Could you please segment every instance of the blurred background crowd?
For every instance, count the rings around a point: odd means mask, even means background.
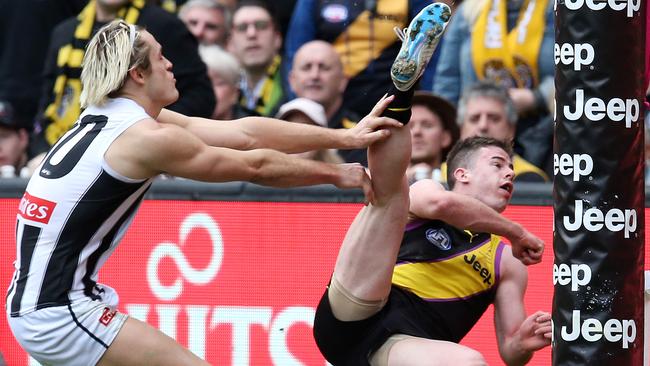
[[[352,128],[390,87],[389,70],[401,44],[393,29],[406,29],[410,21],[430,0],[80,0],[0,0],[0,177],[29,177],[51,145],[73,125],[79,115],[80,71],[85,46],[98,28],[117,17],[146,28],[162,45],[164,54],[172,63],[180,98],[168,108],[189,115],[236,122],[239,117],[250,116],[276,117],[294,123],[308,123],[331,128]],[[516,153],[514,160],[517,181],[550,182],[552,175],[554,72],[554,18],[552,0],[442,0],[453,8],[453,17],[417,89],[409,125],[412,136],[412,163],[407,175],[411,181],[429,177],[445,182],[445,155],[457,139],[477,135],[512,140]],[[303,157],[331,162],[367,162],[364,150],[314,151]]]

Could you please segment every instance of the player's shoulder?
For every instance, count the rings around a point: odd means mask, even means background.
[[[447,200],[449,191],[440,183],[438,181],[431,179],[422,179],[417,181],[409,186],[409,196],[412,202],[419,202],[420,204],[428,206],[434,203],[439,204],[452,202]]]
[[[411,192],[420,192],[441,191],[446,191],[446,188],[439,182],[435,180],[431,179],[421,179],[412,184],[410,187]]]
[[[176,140],[187,132],[181,127],[173,124],[165,123],[161,123],[152,118],[148,117],[139,121],[129,128],[126,132],[150,142],[155,143],[161,143],[167,140],[171,141]]]
[[[149,168],[169,159],[187,152],[196,152],[196,144],[193,138],[187,136],[188,133],[183,129],[175,125],[169,124],[162,124],[151,118],[146,118],[135,123],[124,131],[116,140],[114,144],[114,149],[121,151],[120,156],[132,156],[144,166]]]
[[[509,245],[504,245],[500,261],[501,273],[502,278],[506,279],[524,276],[522,277],[527,278],[527,268],[521,261],[514,257],[511,246]]]

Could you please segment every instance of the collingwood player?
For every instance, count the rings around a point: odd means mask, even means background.
[[[117,19],[100,29],[89,43],[83,62],[81,104],[85,109],[74,126],[51,149],[28,184],[18,210],[16,230],[17,249],[14,274],[6,300],[8,323],[16,339],[33,358],[45,365],[200,365],[208,364],[152,326],[116,311],[118,297],[113,289],[97,282],[98,272],[116,247],[133,218],[154,177],[162,173],[205,181],[248,181],[276,187],[287,187],[320,184],[333,184],[341,188],[362,188],[368,202],[373,200],[371,181],[360,164],[329,164],[304,160],[285,154],[325,148],[362,148],[387,137],[390,133],[384,127],[401,127],[397,121],[378,116],[392,99],[383,98],[369,115],[354,130],[335,130],[262,118],[243,119],[236,122],[203,120],[161,110],[178,98],[171,64],[164,56],[160,45],[149,32]]]

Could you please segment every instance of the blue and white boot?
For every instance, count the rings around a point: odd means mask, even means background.
[[[405,91],[411,88],[423,73],[451,17],[451,10],[448,5],[441,3],[434,3],[425,7],[413,19],[408,28],[403,31],[398,28],[394,29],[397,35],[403,43],[398,55],[393,64],[391,70],[391,77],[397,89]]]

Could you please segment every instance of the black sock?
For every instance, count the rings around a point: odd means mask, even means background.
[[[384,111],[383,110],[382,116],[390,117],[397,120],[405,125],[409,122],[411,115],[411,108],[412,98],[414,94],[415,88],[412,88],[406,91],[402,91],[398,89],[393,84],[387,95],[394,95],[394,99]]]

